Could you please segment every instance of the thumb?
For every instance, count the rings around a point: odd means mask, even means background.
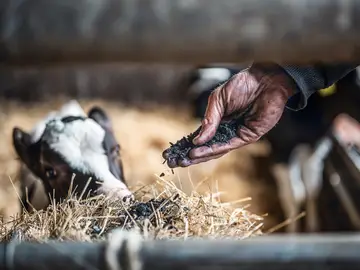
[[[213,95],[212,93],[209,98],[207,107],[204,118],[202,121],[202,124],[201,129],[198,135],[193,139],[193,143],[196,145],[201,145],[211,140],[214,136],[220,123],[224,113],[224,108],[223,103],[221,98],[219,98],[213,91]]]

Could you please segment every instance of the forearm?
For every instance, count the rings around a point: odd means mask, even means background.
[[[334,65],[326,64],[319,64],[311,66],[282,66],[286,73],[295,81],[297,87],[296,93],[293,97],[289,99],[287,106],[290,109],[295,110],[299,110],[305,107],[307,103],[307,99],[314,93],[319,90],[326,88],[330,86],[345,76],[350,72],[356,68],[359,64],[340,64]]]

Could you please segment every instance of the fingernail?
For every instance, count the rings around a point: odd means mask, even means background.
[[[192,165],[191,160],[187,159],[183,159],[179,161],[178,160],[178,165],[181,167],[187,167],[191,165],[191,163]]]
[[[202,121],[201,128],[198,135],[194,138],[192,142],[196,145],[198,143],[198,139],[201,137],[202,137],[203,132],[206,126],[208,125],[209,121],[208,119],[203,119]]]
[[[191,159],[198,158],[196,157],[198,153],[198,148],[194,148],[196,149],[191,150],[188,155],[190,159],[191,157]]]
[[[177,163],[176,159],[168,159],[167,164],[169,168],[176,168],[177,167]]]
[[[162,153],[162,157],[165,159],[168,159],[169,157],[169,155],[168,150],[166,150]]]
[[[193,144],[197,145],[198,143],[199,138],[201,138],[203,131],[203,127],[202,127],[199,133],[192,141]]]

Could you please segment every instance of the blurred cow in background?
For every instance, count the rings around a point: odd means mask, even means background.
[[[253,157],[259,161],[258,168],[266,179],[265,185],[276,185],[278,192],[278,200],[282,208],[282,213],[278,217],[289,218],[294,218],[302,209],[306,209],[308,216],[305,221],[306,225],[301,229],[296,222],[292,223],[285,229],[289,232],[304,231],[315,231],[320,229],[313,224],[317,224],[315,210],[316,206],[315,199],[319,194],[322,187],[322,170],[324,166],[323,162],[329,153],[331,147],[326,135],[337,115],[345,112],[360,121],[360,111],[358,105],[360,101],[360,92],[358,71],[356,70],[345,77],[336,84],[313,95],[308,101],[307,107],[300,111],[285,110],[278,124],[260,140],[266,140],[270,145],[272,150],[269,157]],[[193,116],[200,119],[204,116],[208,98],[213,90],[235,74],[247,68],[247,65],[214,64],[214,65],[196,67],[185,76],[180,86],[180,91],[185,91],[193,111]],[[344,227],[338,223],[334,228],[336,230]],[[304,164],[307,164],[306,169],[308,174],[304,175]]]

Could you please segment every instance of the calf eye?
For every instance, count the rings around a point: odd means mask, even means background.
[[[50,167],[46,167],[45,170],[45,176],[49,179],[51,180],[52,179],[56,178],[57,174],[55,170],[54,169]]]

